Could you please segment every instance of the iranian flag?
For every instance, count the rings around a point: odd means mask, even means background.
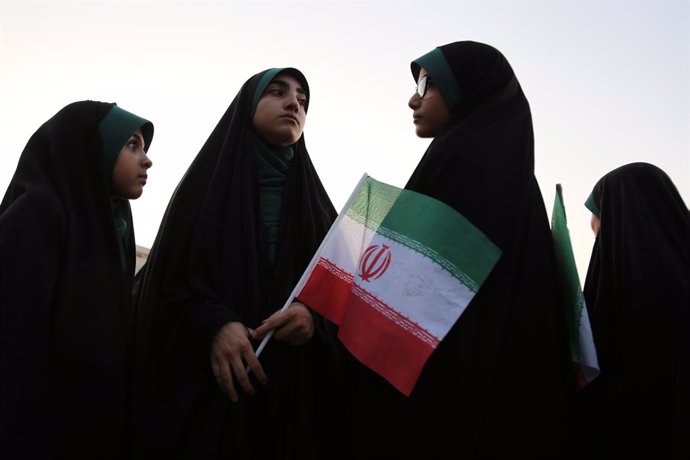
[[[486,236],[460,214],[440,201],[412,191],[400,189],[377,181],[365,174],[331,228],[295,290],[298,299],[339,326],[338,337],[357,359],[383,377],[407,397],[411,393],[428,358],[469,304],[502,254]]]
[[[557,184],[552,217],[552,237],[555,251],[557,270],[557,278],[561,294],[563,299],[570,342],[571,359],[575,367],[577,388],[581,389],[599,375],[599,368],[595,346],[584,298],[575,262],[563,201],[561,184]]]

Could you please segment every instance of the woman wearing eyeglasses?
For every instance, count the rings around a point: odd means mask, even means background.
[[[555,269],[548,221],[540,190],[534,175],[533,129],[529,105],[507,59],[497,50],[485,44],[466,41],[440,46],[410,64],[418,87],[409,102],[417,135],[432,141],[405,188],[429,195],[453,207],[487,235],[504,253],[478,294],[432,355],[409,399],[402,396],[382,379],[363,368],[357,368],[356,396],[353,406],[353,458],[445,458],[450,451],[454,458],[563,458],[567,400],[573,387],[565,330],[553,276]]]

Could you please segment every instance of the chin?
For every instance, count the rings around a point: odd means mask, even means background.
[[[423,129],[417,129],[416,131],[416,135],[421,138],[430,138],[434,137],[434,135]]]

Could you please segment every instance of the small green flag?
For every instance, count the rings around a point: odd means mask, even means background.
[[[577,383],[578,389],[583,387],[594,379],[599,373],[599,367],[590,324],[578,274],[575,262],[563,201],[561,184],[557,184],[552,216],[552,236],[555,252],[557,268],[557,279],[565,310],[570,342],[571,358],[576,367]]]

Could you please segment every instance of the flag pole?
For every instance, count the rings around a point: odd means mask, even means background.
[[[287,309],[293,302],[295,297],[303,288],[307,281],[308,275],[312,270],[318,261],[321,250],[324,247],[331,236],[331,231],[329,230],[316,251],[309,264],[291,293],[286,302],[280,311]],[[330,228],[335,228],[336,224],[340,221],[344,213],[351,205],[361,187],[369,176],[365,171],[345,204]],[[271,330],[266,335],[258,347],[255,352],[256,357],[258,358],[275,331]],[[246,371],[249,373],[250,369],[247,365]]]

